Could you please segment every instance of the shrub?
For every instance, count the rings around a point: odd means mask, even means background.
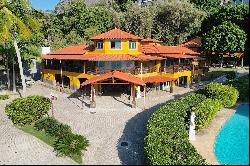
[[[147,127],[146,135],[144,139],[144,149],[148,164],[153,165],[181,165],[186,164],[191,165],[202,164],[206,164],[205,161],[189,141],[188,138],[187,126],[189,125],[186,120],[188,116],[187,112],[194,106],[206,98],[204,95],[192,93],[184,97],[173,102],[171,102],[155,111],[151,116],[148,122]]]
[[[249,99],[249,75],[245,75],[247,76],[243,76],[233,80],[226,81],[224,84],[226,85],[230,85],[236,88],[239,92],[239,100],[242,101],[248,101]]]
[[[9,96],[7,95],[0,95],[0,100],[4,100],[9,99]]]
[[[203,129],[201,128],[206,128],[214,118],[217,113],[222,107],[221,101],[220,101],[216,99],[207,99],[202,102],[193,107],[192,106],[192,111],[195,112],[195,122],[196,130]]]
[[[51,107],[51,102],[48,98],[41,96],[29,96],[25,98],[18,98],[13,100],[10,104],[5,107],[5,111],[7,115],[12,121],[15,124],[21,125],[30,124],[41,118],[44,115],[48,113],[48,111]]]
[[[58,155],[62,155],[71,156],[74,154],[82,155],[81,154],[81,150],[86,150],[87,146],[89,146],[89,144],[88,140],[84,137],[80,135],[71,133],[69,133],[64,136],[64,137],[59,138],[55,141],[54,148],[57,152]]]
[[[225,85],[218,83],[210,83],[204,87],[204,92],[205,94],[208,98],[217,99],[221,101],[223,106],[224,107],[228,108],[233,107],[236,103],[239,96],[239,94],[238,90],[231,86]]]
[[[236,72],[234,71],[228,71],[227,75],[226,73],[226,77],[228,80],[232,80],[236,78]]]
[[[63,124],[59,122],[55,119],[53,118],[48,117],[41,119],[36,122],[35,123],[34,127],[38,130],[42,130],[44,131],[51,136],[57,137],[60,138],[71,132],[71,130],[70,126]]]

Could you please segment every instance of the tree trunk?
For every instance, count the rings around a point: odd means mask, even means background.
[[[6,71],[7,75],[7,82],[8,80],[7,87],[9,91],[10,89],[10,75],[8,63],[8,59],[7,57],[6,63],[6,67],[7,73]]]
[[[13,92],[16,93],[16,82],[15,78],[16,80],[15,72],[15,68],[14,59],[13,62],[13,67],[12,65],[13,69],[13,73],[12,71],[13,77]]]
[[[27,92],[26,91],[26,87],[25,78],[23,72],[22,61],[21,60],[20,51],[18,47],[16,39],[14,39],[14,45],[18,60],[19,67],[21,79],[22,81],[23,93]]]

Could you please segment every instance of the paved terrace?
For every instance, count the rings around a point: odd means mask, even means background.
[[[160,91],[147,94],[146,103],[146,110],[143,110],[143,98],[137,99],[138,108],[131,109],[126,95],[114,97],[106,96],[96,98],[97,106],[95,109],[89,109],[84,103],[83,108],[81,101],[74,96],[52,90],[37,84],[28,89],[27,95],[41,95],[48,96],[51,92],[57,95],[59,99],[54,102],[55,110],[55,117],[59,120],[71,126],[74,132],[85,135],[90,141],[90,145],[84,155],[83,164],[142,164],[144,163],[143,146],[143,140],[146,127],[147,121],[153,111],[170,100],[178,98],[182,95],[185,95],[194,89],[176,87],[175,93],[164,92]],[[56,157],[52,147],[50,147],[36,138],[17,129],[13,126],[11,121],[7,118],[4,112],[5,105],[9,100],[0,102],[0,164],[77,164],[68,158]],[[205,157],[211,164],[216,164],[217,162],[213,153],[213,142],[217,132],[213,132],[213,138],[207,139],[211,137],[209,131],[213,126],[218,126],[217,131],[223,125],[220,121],[217,125],[212,122],[210,129],[197,134],[197,140],[193,143],[203,157]],[[120,144],[123,141],[128,141],[128,147],[121,147]],[[230,117],[230,113],[223,117],[223,123]],[[218,114],[214,121],[221,120],[222,115]],[[210,141],[204,149],[204,139]],[[87,106],[89,100],[84,100]],[[218,82],[225,79],[223,76]],[[239,73],[243,75],[246,73]]]
[[[36,84],[27,90],[27,95],[42,95],[47,96],[52,92],[58,96],[58,100],[54,101],[55,113],[55,118],[62,122],[66,123],[72,127],[73,132],[81,134],[87,137],[90,141],[90,145],[84,155],[83,160],[84,164],[144,164],[143,145],[143,140],[147,121],[152,111],[169,100],[174,99],[193,90],[193,89],[177,87],[176,86],[175,93],[171,94],[163,91],[153,92],[146,97],[146,110],[143,110],[143,98],[137,99],[138,108],[134,109],[130,108],[129,101],[125,95],[118,97],[104,96],[96,98],[97,104],[97,108],[91,109],[85,106],[82,109],[80,100],[73,98],[67,98],[70,96],[67,94],[52,90],[37,84]],[[3,110],[7,101],[1,101],[0,110],[0,131],[1,135],[0,142],[0,164],[76,164],[71,159],[62,157],[57,158],[52,148],[47,145],[36,138],[17,129],[13,126],[11,121],[7,118]],[[119,145],[123,141],[127,141],[129,146],[125,147]]]

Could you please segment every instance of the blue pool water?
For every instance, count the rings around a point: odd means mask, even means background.
[[[220,131],[218,135],[217,136],[215,143],[215,153],[217,158],[220,163],[220,164],[239,165],[249,165],[249,104],[241,104],[237,109],[236,113],[231,117]]]

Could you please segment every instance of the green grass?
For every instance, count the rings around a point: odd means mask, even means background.
[[[4,100],[9,99],[9,96],[7,95],[0,95],[0,100]]]
[[[46,134],[44,131],[39,131],[34,128],[34,125],[27,125],[23,126],[15,126],[19,129],[23,131],[36,137],[52,147],[53,147],[54,142],[56,138]],[[70,158],[79,164],[82,164],[82,156],[80,155],[74,154],[76,155],[69,156]]]

